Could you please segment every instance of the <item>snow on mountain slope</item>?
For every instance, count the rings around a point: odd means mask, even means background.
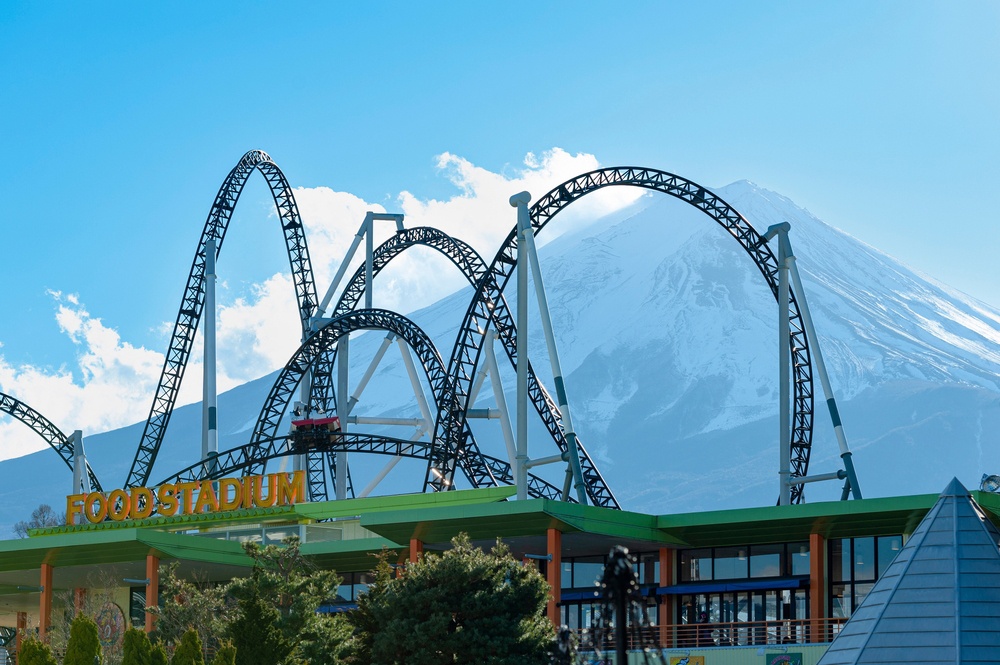
[[[543,272],[575,423],[582,440],[626,508],[662,513],[768,504],[777,496],[777,307],[763,277],[734,239],[703,213],[672,198],[645,196],[642,209],[626,219],[604,219],[559,235],[542,246]],[[744,181],[716,190],[761,232],[773,223],[791,222],[790,236],[866,497],[937,491],[953,474],[975,487],[981,473],[1000,471],[996,435],[1000,422],[1000,312],[917,273],[884,254],[818,220],[786,198]],[[0,463],[5,479],[0,529],[26,515],[42,500],[61,506],[71,478],[51,450]],[[357,415],[419,416],[401,356],[391,349],[356,408]],[[220,398],[221,448],[244,443],[273,375],[232,390]],[[123,483],[142,429],[137,425],[87,438],[87,454],[108,487]],[[153,481],[194,461],[200,448],[199,406],[177,409],[155,467]],[[472,291],[466,288],[410,316],[428,333],[446,361]],[[818,382],[812,472],[838,469],[838,452]],[[384,336],[376,331],[351,339],[352,377],[360,377]],[[532,302],[529,336],[530,357],[544,384],[552,385],[537,313]],[[390,473],[382,492],[417,491],[424,475],[419,464],[409,462]],[[500,458],[506,454],[497,422],[478,422],[472,426],[483,450]],[[352,459],[356,491],[384,460]],[[807,487],[807,501],[839,498],[839,484],[825,483]],[[506,397],[513,408],[514,374],[498,345]],[[551,454],[536,422],[532,424],[532,456]],[[495,405],[487,380],[475,405]],[[561,470],[550,467],[541,470],[551,482],[561,482]]]

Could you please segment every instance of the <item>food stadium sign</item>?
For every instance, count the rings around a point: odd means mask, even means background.
[[[160,516],[190,515],[256,508],[292,505],[306,501],[306,483],[305,472],[301,470],[293,473],[278,473],[263,475],[164,484],[154,488],[141,487],[68,495],[66,506],[66,523],[77,524],[79,515],[92,524],[108,520],[147,519],[155,513]]]

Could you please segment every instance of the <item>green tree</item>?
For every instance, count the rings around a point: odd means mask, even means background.
[[[236,648],[231,641],[226,640],[221,643],[212,662],[212,665],[235,665]]]
[[[288,656],[292,649],[279,628],[280,615],[277,609],[267,601],[257,596],[247,595],[239,600],[238,606],[239,610],[230,627],[229,634],[236,647],[238,665],[274,665],[281,662]]]
[[[151,659],[152,645],[146,633],[142,630],[132,627],[126,630],[123,640],[123,654],[122,665],[152,665]]]
[[[81,613],[76,616],[71,623],[70,634],[63,661],[63,665],[93,665],[100,662],[102,654],[97,625],[93,619],[86,614]]]
[[[202,649],[202,644],[197,631],[193,628],[184,633],[174,652],[170,665],[205,665],[205,660]]]
[[[20,644],[20,650],[17,659],[18,665],[57,665],[57,661],[49,646],[33,636],[19,636]]]
[[[161,640],[157,640],[152,646],[150,654],[150,665],[168,665],[169,660],[165,645]]]
[[[549,590],[544,578],[534,568],[522,566],[499,540],[489,554],[473,546],[466,535],[462,534],[452,540],[452,548],[441,555],[429,554],[408,567],[402,577],[392,578],[384,561],[375,572],[376,582],[359,601],[359,609],[350,616],[359,634],[358,663],[429,665],[468,663],[499,665],[527,665],[548,663],[555,632],[544,614]]]
[[[237,649],[236,658],[237,665],[271,665],[296,662],[307,659],[311,665],[339,664],[349,647],[351,628],[343,617],[318,614],[317,610],[323,602],[335,596],[339,580],[334,572],[319,570],[301,555],[298,537],[290,537],[281,544],[262,547],[256,543],[244,543],[244,550],[255,561],[250,576],[233,580],[228,591],[237,600],[238,615],[231,623],[229,633]]]
[[[196,630],[203,648],[203,657],[207,657],[208,650],[214,651],[227,630],[228,625],[232,618],[233,604],[227,599],[227,586],[210,584],[206,581],[185,580],[178,576],[176,563],[161,567],[161,592],[166,602],[162,607],[147,606],[147,611],[157,615],[156,626],[153,637],[161,640],[167,645],[176,644],[189,629]]]

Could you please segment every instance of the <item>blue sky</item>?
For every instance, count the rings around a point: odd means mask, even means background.
[[[197,240],[215,192],[230,168],[252,147],[267,150],[302,194],[302,212],[351,211],[344,220],[330,213],[326,263],[334,266],[365,210],[375,205],[449,218],[457,235],[477,237],[482,253],[514,223],[501,195],[531,185],[534,193],[596,164],[653,166],[717,187],[745,178],[788,196],[826,221],[940,280],[997,306],[999,236],[990,199],[999,175],[1000,3],[890,2],[373,3],[7,2],[0,5],[0,130],[2,215],[0,322],[0,390],[18,394],[58,422],[87,405],[84,395],[120,395],[133,375],[157,373]],[[231,317],[245,324],[240,340],[269,338],[247,312],[267,300],[267,281],[287,267],[260,179],[249,186],[219,264]],[[483,229],[464,228],[460,215],[481,210]],[[136,399],[137,418],[144,418],[152,392]],[[92,429],[116,424],[106,418],[87,425]],[[257,359],[261,369],[284,351]]]

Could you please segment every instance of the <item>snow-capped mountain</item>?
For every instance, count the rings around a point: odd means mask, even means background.
[[[702,212],[668,197],[649,196],[630,217],[605,218],[579,228],[569,228],[541,249],[544,278],[575,424],[582,441],[625,508],[660,513],[769,504],[777,498],[778,430],[777,304],[755,265],[733,238]],[[935,492],[954,475],[975,488],[982,473],[1000,472],[1000,448],[993,433],[1000,430],[1000,312],[928,278],[815,218],[786,198],[744,181],[716,190],[762,233],[771,223],[791,222],[790,235],[865,497]],[[61,508],[72,475],[49,450],[2,463],[2,531],[44,501]],[[354,411],[356,415],[418,417],[420,413],[399,353],[389,353]],[[245,443],[273,375],[236,388],[220,398],[221,449]],[[90,461],[108,488],[122,484],[143,428],[140,424],[85,439]],[[156,481],[196,460],[200,447],[200,406],[177,409],[152,475]],[[410,316],[428,333],[446,361],[472,292],[466,288]],[[839,469],[839,453],[818,381],[811,472],[822,473]],[[413,461],[398,465],[376,493],[419,491],[424,466]],[[385,334],[374,332],[351,338],[352,377],[362,375]],[[528,351],[543,383],[553,385],[534,304]],[[496,420],[473,423],[481,449],[499,458],[507,455]],[[356,492],[385,460],[351,459]],[[839,499],[839,483],[810,484],[806,501]],[[556,451],[533,422],[530,455],[541,458]],[[514,409],[514,374],[497,345],[507,403]],[[497,405],[487,379],[475,406]],[[539,466],[539,474],[561,485],[563,469]]]

